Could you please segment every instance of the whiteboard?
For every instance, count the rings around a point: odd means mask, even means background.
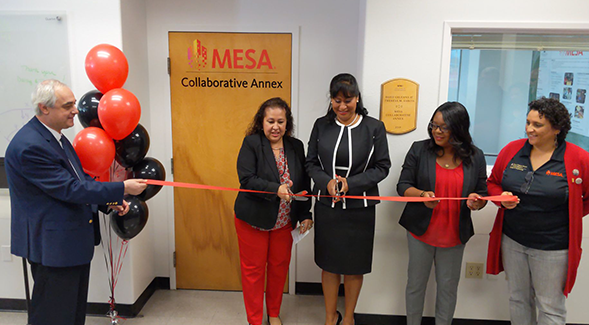
[[[0,156],[4,157],[8,144],[16,132],[35,115],[31,100],[31,94],[38,82],[47,79],[56,79],[69,85],[70,78],[69,47],[66,14],[52,13],[17,14],[0,12]]]

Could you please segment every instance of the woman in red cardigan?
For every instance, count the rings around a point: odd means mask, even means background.
[[[566,142],[565,138],[571,127],[570,114],[564,105],[553,99],[543,98],[530,103],[526,123],[527,138],[511,142],[499,153],[491,175],[487,182],[489,195],[517,195],[519,202],[502,202],[490,236],[487,271],[490,275],[506,270],[510,295],[510,312],[512,324],[566,324],[565,298],[571,290],[574,283],[581,255],[582,217],[589,212],[589,179],[584,180],[589,174],[589,153],[576,145]]]

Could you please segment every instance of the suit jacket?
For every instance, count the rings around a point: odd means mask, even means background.
[[[37,118],[33,118],[17,132],[7,148],[5,162],[11,202],[11,250],[13,254],[46,266],[59,267],[75,266],[89,263],[93,257],[95,240],[92,204],[109,205],[121,205],[125,188],[122,182],[112,183],[102,183],[95,181],[88,175],[84,173],[80,162],[72,146],[68,141],[64,144],[76,158],[70,163],[63,148],[53,135]],[[79,179],[71,165],[75,165]]]
[[[379,192],[377,184],[387,176],[391,167],[386,136],[386,132],[383,122],[368,116],[364,116],[361,122],[349,128],[351,144],[351,168],[347,181],[349,189],[347,195],[378,196]],[[336,124],[329,116],[316,119],[309,142],[306,163],[307,171],[314,182],[313,193],[321,195],[329,195],[327,188],[329,181],[335,178],[334,168],[336,158],[334,154],[343,126]],[[345,208],[359,208],[372,206],[380,202],[379,200],[366,200],[350,199],[345,202]],[[320,197],[317,202],[332,206],[332,199],[328,197]]]
[[[427,145],[431,139],[414,142],[406,156],[397,186],[397,191],[400,196],[404,195],[405,191],[411,187],[427,191],[434,191],[436,179],[436,155],[427,149]],[[483,153],[481,150],[475,147],[474,154],[470,165],[463,164],[463,183],[462,196],[466,197],[471,193],[476,193],[483,196],[487,195],[486,176],[486,165]],[[402,226],[415,235],[420,236],[425,233],[429,225],[433,211],[420,202],[406,203],[406,205],[399,222]],[[466,205],[466,200],[462,200],[460,206],[459,229],[460,240],[464,245],[474,234],[473,224],[471,217],[471,211]]]
[[[270,229],[274,227],[278,214],[280,199],[276,194],[280,185],[280,178],[275,159],[269,140],[262,134],[256,134],[245,137],[237,159],[237,169],[241,189],[246,189],[273,192],[273,194],[263,194],[239,192],[234,207],[236,217],[254,226],[264,229]],[[310,180],[304,168],[305,153],[302,142],[295,138],[284,136],[283,142],[292,185],[291,189],[294,194],[304,190],[310,192]],[[303,201],[292,200],[290,217],[294,228],[297,222],[307,219],[311,219],[311,200]]]

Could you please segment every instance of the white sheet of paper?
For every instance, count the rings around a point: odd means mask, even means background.
[[[293,244],[295,245],[299,242],[305,237],[309,234],[310,230],[311,229],[309,229],[302,234],[300,234],[300,226],[291,231],[291,234],[293,238]]]

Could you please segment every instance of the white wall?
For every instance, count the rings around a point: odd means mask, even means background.
[[[92,88],[83,69],[85,55],[90,48],[99,43],[109,43],[123,48],[130,62],[130,75],[127,87],[137,95],[143,106],[142,122],[151,135],[150,156],[157,157],[170,172],[171,144],[171,125],[169,91],[169,81],[166,71],[167,31],[221,28],[248,29],[300,28],[298,104],[296,111],[297,135],[306,143],[314,120],[323,115],[327,106],[327,87],[332,75],[345,71],[356,74],[362,85],[363,96],[372,116],[379,117],[380,83],[393,78],[408,78],[420,83],[418,129],[410,134],[388,137],[393,167],[389,176],[381,185],[382,195],[396,195],[395,187],[404,155],[413,141],[426,137],[425,125],[438,103],[439,84],[441,67],[443,21],[451,20],[571,22],[584,20],[589,4],[582,0],[570,0],[566,6],[554,1],[500,0],[489,2],[475,2],[467,0],[428,1],[370,0],[288,1],[252,0],[248,1],[124,0],[121,10],[118,0],[94,1],[56,0],[49,4],[40,0],[10,1],[0,3],[0,10],[65,10],[71,19],[72,87],[78,97]],[[397,223],[404,205],[386,202],[378,206],[373,272],[367,276],[357,309],[358,313],[403,315],[407,258],[405,232]],[[117,293],[119,303],[133,303],[147,281],[156,276],[174,277],[170,254],[174,249],[173,224],[173,193],[169,188],[149,201],[150,220],[146,229],[132,242]],[[462,318],[508,319],[507,294],[504,275],[481,280],[461,279],[456,316]],[[485,262],[486,245],[495,210],[490,206],[474,214],[476,233],[465,249],[465,261]],[[589,267],[583,258],[575,289],[568,300],[569,322],[589,323],[589,313],[580,299],[589,287],[589,276],[583,275]],[[0,298],[22,298],[20,260],[0,263]],[[312,239],[308,238],[298,246],[296,280],[302,282],[320,282],[319,271],[313,262]],[[90,301],[104,302],[107,296],[103,263],[96,258],[93,265],[90,294]],[[0,246],[8,243],[9,206],[6,190],[0,190]],[[434,286],[431,282],[426,301],[426,315],[434,315]],[[98,249],[95,256],[102,259],[102,252]]]
[[[556,1],[503,0],[491,1],[448,0],[444,1],[409,1],[372,0],[364,1],[366,8],[365,45],[363,51],[364,62],[361,68],[365,100],[368,107],[378,107],[381,83],[392,78],[408,78],[420,84],[417,130],[409,134],[389,137],[389,142],[393,167],[390,175],[381,186],[381,193],[394,194],[403,158],[412,142],[426,137],[426,123],[439,103],[443,26],[445,20],[463,21],[548,22],[587,22],[586,13],[589,5],[586,1],[574,0],[564,4]],[[383,203],[377,209],[377,227],[373,271],[365,280],[357,309],[358,313],[405,315],[404,293],[407,259],[405,231],[397,224],[403,204]],[[481,280],[461,279],[456,314],[457,318],[508,319],[508,295],[504,275]],[[474,213],[476,233],[466,247],[464,261],[484,262],[486,258],[486,246],[495,208],[488,206],[483,211]],[[589,269],[585,258],[581,262],[577,283],[567,302],[569,323],[589,323],[589,311],[582,302],[584,294],[589,288],[589,277],[585,271]],[[430,279],[426,302],[425,314],[431,316],[434,312],[435,287]],[[587,240],[582,247],[587,248]]]
[[[170,180],[171,130],[169,83],[166,67],[168,30],[193,30],[218,28],[238,31],[299,29],[299,61],[298,84],[292,85],[298,89],[298,107],[293,107],[296,118],[296,134],[306,143],[314,120],[326,112],[328,83],[335,74],[345,71],[357,74],[360,12],[359,0],[299,1],[295,3],[288,1],[191,1],[183,0],[159,1],[153,0],[65,1],[56,1],[49,5],[39,0],[2,2],[0,10],[25,11],[64,10],[71,21],[70,25],[72,60],[72,88],[78,98],[93,87],[87,78],[83,67],[86,53],[93,45],[107,43],[120,47],[128,58],[130,73],[125,87],[137,96],[142,106],[141,122],[150,133],[151,147],[148,156],[156,157],[164,164]],[[142,233],[132,240],[118,285],[116,296],[119,303],[134,303],[138,296],[155,276],[174,277],[171,254],[174,249],[173,224],[173,190],[165,188],[149,201],[150,219]],[[1,283],[0,298],[24,298],[19,258],[9,263],[0,263]],[[320,272],[313,262],[312,239],[308,237],[298,248],[297,281],[320,282]],[[99,247],[96,252],[91,275],[90,301],[105,302],[108,296],[102,251]],[[0,191],[0,245],[9,245],[9,206],[7,190]],[[70,137],[82,128],[78,125],[71,132]]]
[[[85,73],[84,63],[87,52],[94,46],[101,43],[109,43],[122,49],[121,13],[119,0],[89,0],[85,1],[67,0],[44,1],[40,0],[33,0],[15,1],[11,0],[0,2],[0,10],[20,13],[33,12],[65,12],[67,16],[69,37],[72,89],[77,98],[94,88]],[[130,304],[134,303],[140,294],[154,277],[153,264],[154,255],[146,256],[146,250],[152,249],[144,244],[152,241],[151,237],[141,233],[131,244],[122,270],[117,288],[116,297],[118,303]],[[13,256],[11,262],[0,262],[0,297],[24,299],[21,259]],[[109,295],[107,278],[102,250],[99,246],[95,252],[95,256],[91,270],[89,301],[94,302],[107,302]],[[10,245],[10,208],[7,190],[3,189],[0,193],[0,245]],[[76,118],[76,125],[71,129],[64,132],[71,140],[82,128]],[[131,57],[127,54],[130,64],[130,69],[135,68],[136,54]],[[133,80],[133,76],[142,71],[130,71],[129,84]],[[141,102],[148,101],[147,95],[144,100],[138,95]],[[128,88],[133,92],[141,90]]]
[[[147,44],[147,25],[145,0],[125,0],[120,2],[121,10],[122,49],[129,63],[129,75],[124,87],[135,95],[140,102],[142,111],[140,123],[144,126],[151,136],[150,117],[151,113],[149,83]],[[148,200],[149,216],[148,222],[140,234],[131,240],[130,255],[127,261],[129,268],[131,291],[132,303],[136,300],[156,276],[156,260],[154,236],[155,227],[153,220],[160,218],[157,210],[158,202],[153,202]],[[150,150],[146,156],[150,157],[154,156]]]
[[[147,0],[147,8],[150,97],[152,123],[149,129],[152,136],[152,155],[161,158],[167,170],[170,170],[171,144],[171,128],[169,80],[166,70],[166,59],[168,55],[168,45],[167,32],[175,30],[194,31],[214,29],[244,31],[299,29],[300,42],[299,49],[299,84],[292,87],[298,87],[298,107],[293,107],[297,136],[306,144],[315,119],[325,114],[327,108],[328,86],[332,77],[342,71],[357,73],[358,53],[359,0],[336,0],[322,1],[303,0],[298,2],[261,0],[239,1],[196,1],[174,0],[165,1]],[[153,201],[158,200],[158,214],[168,216],[154,220],[156,251],[158,257],[157,272],[159,276],[173,276],[173,270],[170,266],[170,254],[174,249],[172,204],[173,194],[171,189],[164,189]],[[307,237],[298,247],[296,280],[302,282],[320,282],[320,272],[313,262],[312,238]]]

